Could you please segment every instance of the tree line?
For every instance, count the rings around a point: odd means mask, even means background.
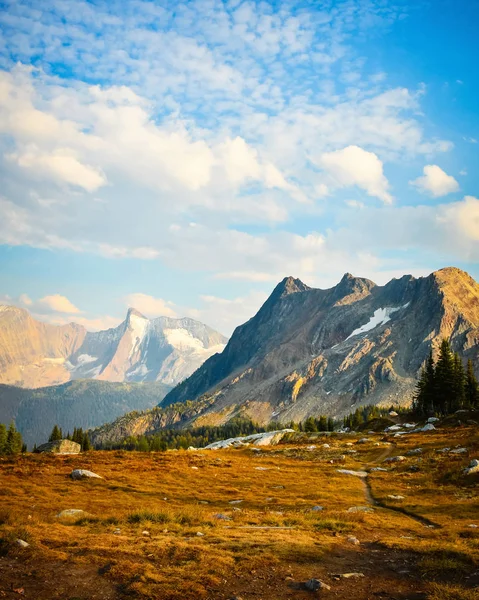
[[[444,339],[441,343],[437,360],[434,360],[432,350],[421,373],[416,389],[413,401],[413,412],[422,417],[435,415],[442,416],[452,414],[458,410],[479,408],[479,389],[478,382],[475,376],[472,361],[468,360],[466,370],[458,353],[453,353],[449,341]]]
[[[0,423],[0,455],[14,455],[27,451],[27,447],[23,442],[21,434],[16,428],[14,422],[12,421],[7,429],[5,424]]]

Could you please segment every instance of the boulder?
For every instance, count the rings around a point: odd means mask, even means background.
[[[304,584],[307,590],[315,592],[319,590],[330,590],[331,588],[330,586],[319,580],[314,578],[313,578],[309,580]]]
[[[86,516],[88,513],[80,509],[66,509],[57,514],[57,518],[73,518],[77,517]]]
[[[337,472],[343,474],[349,475],[362,478],[366,478],[369,474],[365,471],[358,471],[343,469],[338,469]]]
[[[394,456],[396,457],[391,457],[384,460],[384,462],[401,462],[406,460],[406,457],[404,456]]]
[[[427,423],[434,423],[439,421],[439,418],[435,417],[430,417],[429,419],[428,417]]]
[[[354,536],[349,536],[347,539],[348,542],[355,545],[360,545],[360,541]]]
[[[436,429],[434,425],[431,423],[427,423],[424,427],[419,430],[420,432],[424,432],[431,431]]]
[[[464,471],[464,475],[469,475],[479,473],[479,460],[477,459],[472,459],[468,467]]]
[[[25,541],[21,539],[17,539],[16,541],[16,545],[21,548],[28,548],[29,546],[29,544]]]
[[[71,478],[75,480],[80,480],[84,478],[94,478],[103,479],[102,477],[88,470],[78,469],[74,469],[71,473]]]
[[[42,453],[52,453],[64,455],[77,454],[81,453],[81,445],[75,442],[66,439],[62,439],[46,443],[41,445],[37,448],[37,452]]]
[[[467,453],[467,448],[456,448],[458,449],[450,450],[451,455],[452,454],[458,454]]]
[[[374,511],[374,509],[368,506],[353,506],[355,507],[350,507],[348,510],[348,512],[353,513],[358,512],[373,513]]]

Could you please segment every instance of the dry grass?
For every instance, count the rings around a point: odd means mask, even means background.
[[[56,569],[55,591],[39,581],[53,565],[69,565],[68,577],[81,572],[86,586],[83,598],[120,598],[124,597],[174,599],[227,598],[233,595],[268,598],[310,597],[296,584],[315,576],[328,582],[341,597],[370,598],[375,589],[407,594],[421,589],[432,600],[467,600],[477,596],[479,553],[479,535],[469,524],[479,524],[478,482],[461,476],[462,467],[479,454],[478,429],[465,428],[390,439],[395,445],[385,446],[381,435],[370,435],[373,443],[345,446],[358,438],[334,436],[327,440],[331,447],[323,450],[321,439],[315,441],[317,448],[309,452],[306,443],[266,449],[257,454],[247,449],[237,450],[154,453],[97,452],[71,457],[32,455],[0,461],[0,596],[2,592],[1,573],[18,577],[27,597],[39,599],[79,598],[61,578],[61,569]],[[429,528],[405,514],[377,507],[373,513],[347,512],[350,507],[367,505],[362,480],[336,472],[338,468],[362,468],[388,453],[403,454],[417,446],[425,450],[402,463],[386,464],[390,471],[370,474],[372,492],[381,501],[435,521],[441,528]],[[105,479],[74,482],[68,477],[73,468],[88,468]],[[469,449],[467,456],[436,453],[436,449],[459,444]],[[334,580],[334,573],[364,571],[364,580]],[[58,519],[58,512],[72,508],[86,511],[81,517]],[[18,537],[32,544],[27,550],[19,550],[14,543]],[[361,546],[353,546],[347,539],[352,534],[361,540]],[[403,502],[387,499],[390,495],[404,495]],[[317,505],[325,507],[323,511],[311,511]],[[3,590],[10,597],[10,582]],[[343,461],[340,455],[354,449]]]

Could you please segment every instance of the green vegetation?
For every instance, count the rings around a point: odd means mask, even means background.
[[[14,455],[26,451],[26,447],[23,443],[21,433],[17,431],[14,422],[12,421],[7,429],[4,424],[0,423],[0,455]]]
[[[390,412],[394,410],[395,412],[400,413],[406,412],[404,408],[398,407],[394,407],[386,408],[373,405],[369,405],[357,408],[355,412],[348,415],[343,419],[343,427],[351,429],[356,429],[361,426],[376,419],[388,417]]]
[[[441,344],[439,355],[436,363],[431,352],[423,369],[417,385],[413,405],[413,409],[416,414],[423,417],[436,415],[445,416],[453,413],[461,409],[479,408],[479,390],[478,383],[473,370],[472,362],[469,360],[466,371],[457,352],[453,354],[448,340],[444,339]]]

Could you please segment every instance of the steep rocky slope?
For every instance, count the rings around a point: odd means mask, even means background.
[[[29,446],[46,442],[54,424],[58,424],[66,432],[73,431],[74,427],[93,428],[131,411],[141,411],[158,405],[171,388],[163,383],[116,383],[87,380],[77,380],[60,385],[36,389],[24,389],[0,384],[0,422],[9,423],[13,418],[25,441]]]
[[[465,359],[470,358],[479,366],[479,286],[467,273],[455,268],[446,268],[419,279],[408,275],[391,281],[386,286],[377,286],[371,281],[346,274],[337,286],[327,290],[311,289],[291,277],[282,281],[256,315],[245,324],[237,328],[222,354],[212,357],[188,379],[171,391],[165,399],[165,404],[194,400],[206,394],[215,400],[199,419],[203,423],[220,423],[238,414],[247,415],[261,422],[299,420],[311,415],[324,414],[338,416],[348,412],[357,405],[368,403],[409,403],[418,372],[431,347],[436,348],[443,337],[450,339],[453,348]]]
[[[0,306],[0,382],[26,388],[34,388],[62,383],[74,379],[94,379],[119,382],[159,381],[169,385],[174,385],[192,373],[209,357],[223,349],[227,340],[219,333],[192,319],[174,319],[163,317],[149,320],[134,309],[130,309],[124,322],[115,328],[98,332],[88,332],[81,326],[74,324],[55,326],[39,322],[32,318],[26,310],[9,306]]]

